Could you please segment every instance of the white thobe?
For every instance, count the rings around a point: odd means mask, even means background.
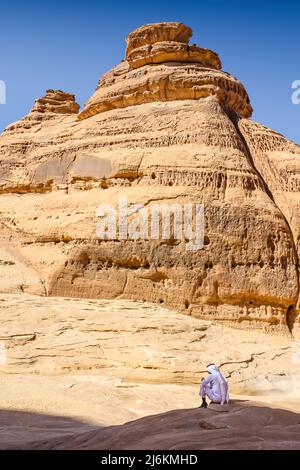
[[[204,398],[206,396],[215,403],[219,403],[223,405],[223,404],[229,400],[228,391],[228,384],[226,380],[221,386],[220,382],[216,376],[211,373],[208,377],[201,382],[200,387],[199,395]],[[223,391],[221,388],[222,385]]]

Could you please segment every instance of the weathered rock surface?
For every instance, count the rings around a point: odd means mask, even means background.
[[[297,448],[299,444],[299,405],[300,361],[299,352],[288,338],[250,331],[238,331],[216,324],[173,312],[159,306],[142,302],[51,298],[21,294],[0,294],[0,331],[0,449],[80,448],[84,449],[189,448]],[[213,360],[218,361],[229,380],[231,400],[224,412],[218,413],[218,406],[199,411],[198,387],[206,365]],[[242,394],[236,402],[234,393]]]
[[[142,387],[138,385],[126,386],[119,386],[116,390],[112,390],[107,382],[100,385],[90,377],[80,384],[80,377],[76,388],[71,378],[63,380],[56,377],[60,394],[48,377],[36,377],[37,380],[21,380],[19,386],[30,388],[30,394],[49,391],[53,393],[52,405],[54,409],[54,414],[32,411],[0,410],[0,426],[5,429],[0,444],[0,449],[21,450],[35,449],[96,450],[133,450],[142,449],[153,450],[157,449],[184,450],[198,449],[209,450],[229,450],[233,449],[246,450],[299,450],[299,404],[292,403],[296,411],[289,409],[291,403],[268,400],[262,401],[245,399],[232,401],[228,408],[227,412],[219,413],[211,409],[197,409],[193,400],[187,401],[186,396],[192,393],[187,387],[182,387],[181,396],[179,386],[158,386],[159,399],[153,400],[149,387],[153,393],[154,386]],[[101,416],[112,408],[120,412],[124,411],[123,401],[128,395],[133,399],[136,407],[140,402],[152,409],[151,416],[136,417],[124,424],[103,426],[103,420],[97,421],[95,413],[88,419],[84,416],[69,416],[69,408],[78,409],[78,404],[87,405]],[[160,412],[153,409],[153,403],[159,408],[163,403],[168,411]],[[58,414],[57,405],[64,406],[65,411],[63,415]],[[169,409],[174,397],[178,400],[174,408]],[[101,400],[101,406],[92,393],[93,389]],[[179,401],[184,401],[184,405],[178,406]],[[81,388],[89,391],[85,394]],[[114,406],[109,405],[113,399]],[[16,377],[12,377],[16,383]]]
[[[299,336],[299,260],[298,214],[299,146],[250,120],[251,106],[245,89],[234,77],[220,70],[220,64],[216,53],[188,45],[191,30],[180,23],[150,25],[138,29],[127,37],[126,60],[102,77],[98,88],[79,115],[73,95],[52,91],[36,103],[33,111],[19,122],[8,127],[0,137],[0,183],[1,243],[9,246],[26,270],[36,272],[46,295],[143,300],[160,303],[198,318],[212,319],[241,328],[256,328]],[[187,251],[186,240],[98,240],[96,233],[97,222],[96,209],[101,204],[118,205],[120,195],[127,197],[129,203],[143,204],[150,208],[156,203],[203,203],[205,208],[205,235],[203,250]],[[26,291],[36,293],[29,276]],[[8,293],[7,282],[0,290]]]
[[[40,295],[45,295],[45,290],[39,275],[32,266],[30,266],[26,258],[23,258],[20,253],[16,252],[13,248],[9,246],[0,246],[0,279],[1,293],[12,293],[17,294],[24,293]]]
[[[289,339],[257,332],[248,331],[242,332],[220,325],[173,312],[158,305],[121,300],[89,300],[39,297],[26,294],[0,294],[1,317],[0,340],[6,350],[6,361],[0,365],[0,374],[40,374],[44,375],[93,374],[139,383],[175,383],[188,385],[197,384],[206,372],[206,365],[214,361],[222,366],[223,371],[230,380],[231,393],[269,395],[282,393],[286,396],[298,394],[300,379],[300,359],[296,342],[292,343]]]
[[[102,77],[94,94],[88,101],[85,108],[79,113],[79,119],[84,119],[98,113],[114,109],[151,102],[182,100],[198,100],[210,96],[216,96],[220,102],[233,109],[240,115],[244,117],[250,117],[252,110],[248,95],[242,84],[230,74],[220,71],[221,63],[217,54],[212,51],[194,45],[190,46],[188,42],[192,30],[181,23],[159,23],[152,25],[147,25],[136,30],[127,37],[126,61],[124,61]]]
[[[205,410],[185,409],[177,410],[145,417],[119,426],[111,426],[104,429],[98,429],[84,430],[75,436],[58,437],[38,444],[32,443],[32,448],[54,449],[95,450],[134,450],[141,449],[162,450],[166,449],[175,450],[284,450],[295,450],[300,448],[299,412],[295,413],[284,409],[272,409],[269,404],[245,401],[235,401],[230,405],[227,413],[218,413],[209,408]]]
[[[57,114],[61,114],[65,115],[78,113],[80,105],[75,102],[75,96],[72,94],[66,93],[60,90],[54,90],[47,90],[45,96],[37,99],[29,114],[19,121],[8,126],[9,131],[24,133],[23,132],[32,128],[36,132],[41,129],[40,125],[42,121],[49,120],[57,118]]]
[[[32,112],[45,113],[53,113],[64,114],[77,113],[80,107],[75,101],[75,96],[71,94],[64,92],[60,90],[47,90],[44,98],[40,98],[36,100],[34,107],[32,108]]]

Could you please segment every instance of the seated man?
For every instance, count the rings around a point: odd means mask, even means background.
[[[229,402],[228,382],[218,367],[214,364],[207,365],[207,368],[209,375],[206,379],[202,378],[200,388],[199,394],[202,398],[202,403],[199,408],[205,408],[208,406],[206,400],[206,395],[211,401],[211,403],[221,404],[222,405]]]

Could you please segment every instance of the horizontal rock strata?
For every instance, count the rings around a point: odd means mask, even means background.
[[[221,63],[217,54],[212,51],[192,45],[187,44],[192,33],[190,29],[181,23],[160,23],[142,27],[127,36],[126,60],[114,68],[101,79],[95,93],[88,101],[85,108],[79,113],[79,119],[84,119],[104,111],[156,101],[168,101],[192,99],[197,100],[213,95],[217,97],[219,101],[226,104],[243,117],[250,117],[252,110],[248,95],[242,84],[230,74],[220,71]]]

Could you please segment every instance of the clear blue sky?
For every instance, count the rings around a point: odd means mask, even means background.
[[[247,89],[254,109],[254,119],[284,134],[300,144],[300,106],[291,103],[291,83],[295,80],[300,80],[300,1],[256,0],[185,0],[117,1],[68,0],[62,1],[16,1],[2,2],[0,11],[1,19],[0,32],[1,56],[0,79],[7,83],[7,105],[0,105],[0,129],[25,115],[32,106],[34,99],[43,95],[47,88],[60,89],[74,93],[81,106],[93,92],[100,76],[123,58],[125,50],[125,34],[146,23],[162,21],[181,21],[192,27],[194,35],[191,41],[219,52],[225,70],[233,74],[243,82]]]

